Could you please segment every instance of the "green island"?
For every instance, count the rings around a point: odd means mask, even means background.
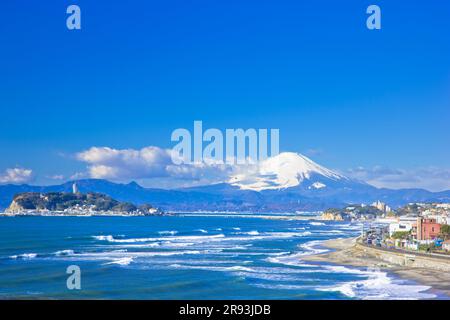
[[[149,204],[144,204],[138,206],[128,202],[121,202],[101,193],[87,193],[83,194],[78,192],[71,193],[67,192],[50,192],[46,193],[30,192],[15,195],[10,205],[5,211],[5,215],[130,215],[134,216],[155,215],[161,215],[165,213]]]

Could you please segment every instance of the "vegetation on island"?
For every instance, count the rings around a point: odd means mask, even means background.
[[[18,194],[14,196],[13,201],[7,211],[11,212],[34,211],[48,211],[52,212],[73,211],[78,211],[122,213],[129,214],[133,213],[140,214],[152,214],[160,212],[148,204],[137,206],[128,202],[121,202],[114,199],[107,195],[98,193],[84,193],[52,192],[46,193],[29,192]]]

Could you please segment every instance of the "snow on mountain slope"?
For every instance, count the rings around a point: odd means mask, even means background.
[[[240,172],[231,176],[229,183],[240,188],[240,189],[257,191],[283,189],[297,186],[306,180],[310,180],[314,176],[329,179],[336,181],[341,180],[349,180],[346,177],[319,165],[308,158],[300,154],[289,152],[285,152],[260,162],[257,166],[244,172]],[[311,181],[314,188],[319,189],[327,186],[322,183]]]
[[[318,189],[325,188],[326,186],[326,185],[320,182],[314,182],[310,187],[309,185],[308,189]]]

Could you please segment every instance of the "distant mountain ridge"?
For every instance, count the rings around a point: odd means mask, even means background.
[[[310,159],[297,153],[285,152],[263,161],[258,165],[242,173],[232,176],[229,182],[203,186],[169,190],[153,188],[145,188],[134,182],[126,184],[116,183],[99,179],[88,179],[75,181],[81,193],[94,192],[105,194],[120,201],[133,203],[137,205],[149,203],[165,211],[271,211],[275,212],[290,211],[324,210],[330,207],[342,207],[349,204],[371,203],[378,200],[383,201],[393,208],[401,206],[411,202],[450,202],[450,190],[441,192],[432,192],[421,189],[403,189],[395,190],[383,188],[377,188],[364,182],[351,179],[317,164]],[[47,186],[13,185],[0,185],[0,208],[6,208],[17,193],[30,192],[71,192],[73,180],[60,185]]]
[[[337,207],[353,203],[370,203],[379,199],[393,207],[400,206],[412,202],[450,202],[450,191],[436,192],[435,193],[421,189],[404,189],[396,190],[376,188],[367,184],[349,181],[344,186],[338,185],[326,188],[312,189],[301,185],[294,187],[278,190],[264,190],[260,191],[244,190],[227,183],[173,190],[168,190],[143,187],[134,182],[126,184],[116,183],[99,179],[76,180],[80,192],[97,192],[106,194],[120,201],[129,202],[139,204],[149,203],[166,211],[273,211],[322,210],[332,207]],[[70,192],[74,181],[70,181],[63,184],[50,186],[12,185],[0,185],[0,208],[7,208],[16,194],[26,192]]]

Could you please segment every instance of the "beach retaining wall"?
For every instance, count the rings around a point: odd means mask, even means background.
[[[416,268],[425,268],[432,269],[437,271],[450,272],[450,259],[447,260],[430,257],[426,257],[421,255],[416,255],[413,253],[409,253],[395,252],[379,249],[378,248],[365,246],[359,243],[356,243],[355,248],[362,251],[366,254],[375,258],[391,264],[404,266]]]

